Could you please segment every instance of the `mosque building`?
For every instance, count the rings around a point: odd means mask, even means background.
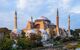
[[[44,37],[48,37],[47,40],[49,38],[56,37],[61,36],[59,37],[64,37],[68,36],[71,37],[70,28],[70,15],[68,18],[68,30],[67,32],[64,28],[60,28],[59,25],[59,13],[57,8],[56,22],[56,25],[51,22],[47,17],[43,16],[40,17],[33,21],[33,17],[30,17],[32,18],[28,20],[27,24],[25,29],[22,30],[25,32],[25,36],[28,37],[30,37],[30,34],[39,34],[46,39],[46,38]],[[11,33],[12,36],[21,36],[21,29],[20,31],[17,27],[17,12],[15,10],[14,23],[14,28]]]
[[[31,17],[31,18],[27,23],[27,25],[25,29],[22,30],[27,34],[25,34],[27,38],[28,36],[29,38],[29,34],[32,33],[37,33],[38,34],[37,30],[38,31],[42,33],[45,32],[49,35],[50,39],[52,37],[56,37],[61,36],[62,37],[66,37],[68,33],[64,30],[66,29],[60,28],[59,27],[59,13],[57,8],[57,10],[56,23],[56,25],[51,22],[47,17],[43,16],[40,17],[33,21],[33,17]],[[70,36],[70,24],[68,24],[69,25],[68,28],[69,26],[68,30]],[[70,23],[70,21],[67,22]],[[68,18],[68,20],[69,20],[69,19]]]

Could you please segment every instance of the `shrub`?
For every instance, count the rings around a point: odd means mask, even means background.
[[[11,50],[12,46],[12,40],[8,38],[5,38],[1,41],[0,46],[0,50]]]

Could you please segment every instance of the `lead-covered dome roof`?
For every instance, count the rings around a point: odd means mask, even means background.
[[[50,20],[46,17],[42,16],[37,19],[38,20]]]

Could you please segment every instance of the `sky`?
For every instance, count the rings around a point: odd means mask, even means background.
[[[28,19],[29,21],[31,16],[32,16],[34,20],[40,17],[40,16],[44,16],[48,18],[50,20],[51,20],[52,23],[57,24],[55,23],[56,21],[56,17],[57,7],[59,11],[59,27],[61,27],[62,29],[62,27],[66,29],[68,28],[68,22],[67,24],[68,20],[68,16],[70,15],[71,25],[70,24],[72,30],[73,29],[80,28],[80,0],[0,0],[0,29],[2,27],[6,27],[10,29],[13,29],[14,27],[14,13],[16,9],[18,16],[17,14],[18,20],[18,29],[22,29],[26,28],[27,23]]]

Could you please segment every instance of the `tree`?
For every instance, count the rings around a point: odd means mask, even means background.
[[[18,49],[30,49],[31,43],[30,39],[28,38],[19,38],[17,41]]]
[[[7,38],[5,38],[1,41],[0,46],[0,50],[11,50],[12,46],[12,42],[13,43],[11,39]]]
[[[32,48],[35,48],[41,45],[40,40],[41,40],[41,36],[39,35],[34,34],[30,34],[30,38],[26,37],[22,37],[17,39],[17,40],[18,49],[28,49],[28,50]],[[24,36],[24,35],[25,34],[21,35]]]
[[[73,35],[74,33],[74,38],[78,39],[79,37],[80,29],[75,29]]]
[[[3,38],[0,42],[0,50],[11,50],[12,42],[12,40],[10,38],[10,32],[12,31],[6,28],[0,28],[0,32],[5,34],[1,36],[3,36]]]
[[[26,34],[22,29],[22,33],[20,34],[22,34],[22,38],[26,38],[25,34]]]
[[[35,47],[42,46],[41,40],[42,38],[40,34],[39,33],[35,34],[31,33],[30,35],[30,39],[32,43],[32,47],[34,48]]]

